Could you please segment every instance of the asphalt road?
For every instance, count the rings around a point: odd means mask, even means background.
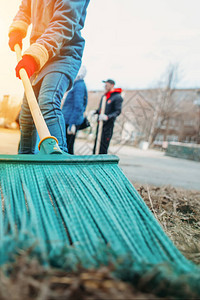
[[[200,163],[198,162],[187,160],[170,157],[165,155],[165,153],[160,151],[150,150],[145,151],[134,148],[125,147],[124,149],[122,148],[118,154],[120,158],[120,162],[119,164],[125,174],[133,183],[136,182],[146,184],[152,184],[157,186],[170,185],[175,187],[179,187],[187,189],[200,190]]]
[[[120,159],[119,166],[121,167],[124,173],[132,183],[139,183],[160,186],[170,185],[175,187],[179,187],[187,189],[200,190],[200,162],[198,162],[170,157],[166,156],[164,152],[153,150],[147,150],[147,151],[127,146],[110,146],[110,154],[116,154]],[[0,128],[0,154],[17,154],[17,150],[19,139],[19,131],[15,130],[9,130]],[[76,140],[75,148],[76,154],[91,154],[92,150],[93,144],[80,140]]]

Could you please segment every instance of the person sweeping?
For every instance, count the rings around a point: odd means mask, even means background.
[[[93,154],[107,154],[109,146],[113,133],[114,126],[116,118],[121,114],[123,98],[121,97],[122,89],[120,88],[114,88],[115,84],[115,80],[109,79],[102,82],[106,83],[105,84],[105,93],[102,97],[99,106],[99,108],[92,113],[94,114],[98,114],[98,122],[95,141],[93,150]],[[100,139],[98,142],[99,136],[99,122],[103,122],[102,133],[100,137]],[[104,97],[106,98],[105,109],[105,111],[102,111],[103,103]],[[99,141],[99,149],[97,152],[97,145]]]
[[[51,0],[22,0],[20,7],[9,29],[9,45],[12,52],[17,43],[22,49],[22,40],[26,36],[29,25],[32,24],[32,29],[30,39],[30,46],[23,54],[22,58],[18,63],[15,69],[17,78],[21,78],[19,72],[21,68],[25,69],[32,83],[33,89],[43,116],[51,135],[57,138],[60,149],[65,152],[68,152],[66,140],[65,125],[64,117],[60,108],[61,101],[65,92],[71,88],[79,70],[80,66],[85,42],[81,34],[81,30],[84,26],[86,15],[86,11],[90,0]],[[20,139],[19,154],[34,154],[37,135],[36,130],[27,101],[26,96],[24,96],[19,119],[21,135]]]

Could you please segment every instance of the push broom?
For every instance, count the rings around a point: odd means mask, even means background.
[[[23,248],[34,247],[33,252],[41,262],[64,268],[68,270],[76,268],[78,264],[88,268],[109,264],[113,264],[115,276],[131,282],[135,285],[140,284],[149,291],[157,289],[157,294],[185,296],[189,290],[200,297],[200,269],[185,258],[171,242],[140,196],[118,166],[118,157],[106,155],[84,156],[70,156],[61,152],[54,137],[51,137],[38,107],[33,91],[25,70],[21,69],[20,73],[33,118],[41,140],[40,145],[40,151],[38,155],[0,155],[0,264],[13,260],[13,255]],[[15,49],[20,59],[17,45]]]

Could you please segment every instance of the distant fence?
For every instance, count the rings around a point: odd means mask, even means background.
[[[166,151],[166,155],[169,156],[186,159],[197,161],[200,161],[200,145],[191,144],[177,143],[169,143],[167,148]]]

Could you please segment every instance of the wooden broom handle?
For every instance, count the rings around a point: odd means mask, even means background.
[[[101,141],[103,126],[103,121],[101,121],[103,120],[99,121],[99,126],[97,136],[97,140],[96,145],[95,154],[99,154],[100,151]],[[103,96],[101,108],[101,114],[104,114],[105,113],[106,101],[106,96]]]
[[[51,136],[40,109],[36,98],[30,81],[28,77],[27,73],[25,69],[20,69],[19,73],[23,84],[27,100],[33,119],[35,125],[39,136],[41,140]],[[15,53],[16,51],[17,60],[18,62],[22,59],[20,46],[17,43],[14,47]]]

